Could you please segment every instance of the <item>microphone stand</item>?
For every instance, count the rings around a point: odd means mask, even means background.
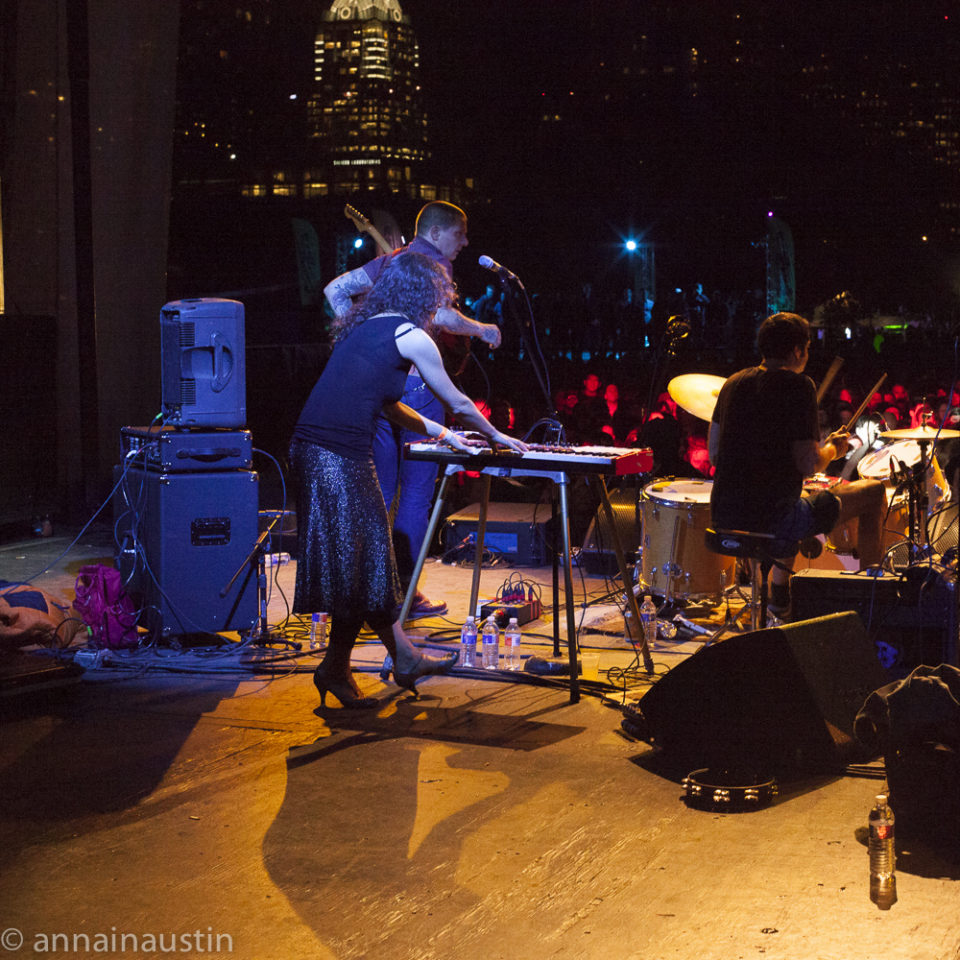
[[[553,403],[549,370],[540,346],[531,303],[524,286],[518,277],[512,274],[506,276],[498,271],[498,276],[501,287],[505,294],[505,308],[519,330],[524,351],[529,358],[545,401],[546,419],[556,421],[558,415]],[[525,316],[521,314],[518,304],[522,295],[525,308]]]
[[[658,391],[656,389],[658,382],[666,379],[662,371],[657,368],[668,361],[677,359],[679,343],[690,334],[689,324],[683,317],[673,316],[668,320],[666,329],[658,344],[654,355],[648,403],[644,413],[643,423],[646,424],[650,419],[653,409],[653,403]]]
[[[220,592],[221,597],[225,597],[243,572],[251,565],[256,563],[257,572],[258,616],[254,627],[249,631],[248,639],[261,647],[276,643],[282,644],[297,651],[301,650],[301,644],[295,641],[291,641],[281,634],[272,633],[268,628],[267,605],[267,588],[266,560],[267,546],[275,526],[282,517],[282,510],[273,519],[257,540],[234,574]]]
[[[563,429],[553,402],[549,371],[539,343],[531,302],[522,281],[513,274],[497,271],[501,287],[505,295],[504,302],[506,311],[518,328],[525,354],[529,357],[544,398],[547,415],[537,423],[546,426],[545,442],[559,443]],[[559,591],[559,552],[557,538],[561,533],[568,538],[568,534],[560,530],[559,487],[555,482],[552,486],[551,507],[551,527],[553,531],[552,556],[552,605],[555,612],[560,610]],[[553,618],[553,658],[560,658],[560,617],[555,614]],[[518,305],[521,295],[525,306],[525,317],[521,316]]]

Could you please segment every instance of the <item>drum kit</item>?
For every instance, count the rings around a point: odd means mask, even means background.
[[[640,493],[642,540],[640,586],[663,596],[665,601],[692,601],[722,596],[725,586],[734,583],[735,559],[707,550],[703,538],[710,519],[711,480],[668,477],[645,484]],[[881,432],[882,446],[859,459],[857,467],[860,478],[880,480],[887,489],[888,513],[885,527],[897,544],[906,544],[909,563],[933,540],[929,534],[930,524],[943,515],[952,495],[933,449],[935,441],[960,438],[960,431],[924,426]],[[703,420],[710,421],[725,377],[688,373],[671,379],[667,388],[669,396],[685,411]],[[856,550],[856,521],[840,525],[827,537],[827,546],[835,552],[853,554]],[[804,489],[820,489],[847,482],[837,477],[820,476],[808,479]]]

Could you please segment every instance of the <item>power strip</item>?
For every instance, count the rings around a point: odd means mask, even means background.
[[[495,621],[501,629],[506,627],[511,618],[516,618],[519,626],[540,618],[541,606],[539,601],[535,599],[530,601],[516,602],[499,602],[495,600],[488,601],[479,607],[479,620],[485,620],[493,613]]]

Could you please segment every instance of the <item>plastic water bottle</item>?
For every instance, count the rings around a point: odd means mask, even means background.
[[[522,669],[522,661],[520,653],[520,648],[522,641],[522,634],[517,619],[511,617],[504,633],[505,653],[505,669],[516,671]]]
[[[869,827],[870,896],[872,901],[881,909],[889,909],[896,900],[895,865],[895,821],[886,794],[876,795],[875,805],[870,811],[868,823]]]
[[[328,620],[328,613],[324,612],[314,612],[311,616],[311,622],[309,640],[309,648],[312,650],[320,650],[326,647]]]
[[[482,648],[482,668],[495,670],[499,668],[499,648],[500,630],[492,613],[484,623],[481,634]]]
[[[462,627],[461,633],[459,665],[465,667],[475,667],[477,663],[477,627],[475,619],[472,615],[468,615]]]
[[[639,609],[642,629],[645,640],[648,647],[654,644],[657,638],[657,608],[649,595],[645,595],[642,603]]]

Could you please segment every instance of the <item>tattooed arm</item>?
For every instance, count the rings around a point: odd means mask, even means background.
[[[355,297],[369,290],[372,284],[364,268],[357,268],[333,279],[324,289],[324,294],[335,315],[339,317],[346,313],[350,308]]]
[[[482,340],[494,349],[500,346],[501,340],[501,331],[496,325],[481,323],[465,315],[454,307],[441,307],[437,312],[434,321],[435,325],[453,334],[476,337]]]

